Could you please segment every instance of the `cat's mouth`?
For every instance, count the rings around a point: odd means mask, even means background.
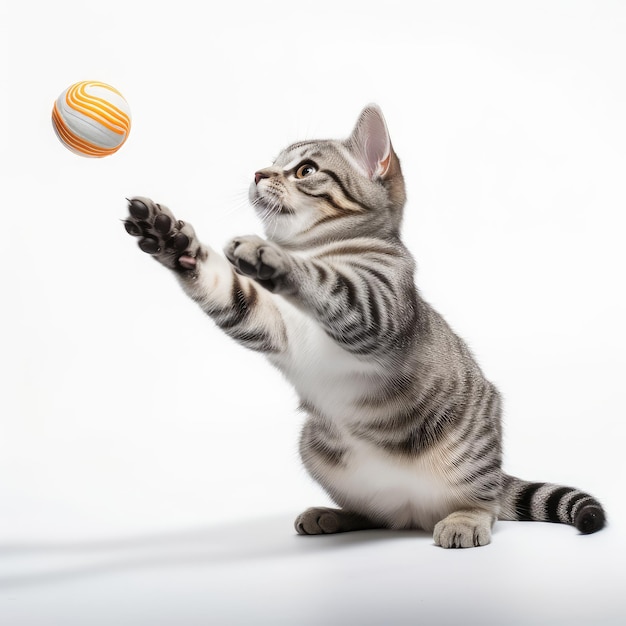
[[[283,198],[272,188],[266,188],[261,191],[256,184],[253,184],[250,189],[249,197],[252,205],[259,214],[262,219],[281,215],[284,216],[293,215],[296,211],[284,202]]]

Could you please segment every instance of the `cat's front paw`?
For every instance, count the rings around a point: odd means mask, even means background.
[[[141,250],[151,255],[168,268],[182,271],[195,269],[198,258],[202,260],[205,254],[197,239],[193,228],[188,224],[175,218],[171,211],[163,205],[158,204],[147,198],[141,197],[134,197],[128,201],[129,216],[124,223],[126,231],[131,235],[139,238],[139,246]]]
[[[238,237],[232,240],[224,249],[225,255],[238,272],[254,279],[264,287],[275,292],[283,289],[289,268],[289,260],[287,254],[279,247],[255,235]]]

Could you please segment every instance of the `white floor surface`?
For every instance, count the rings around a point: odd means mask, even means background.
[[[332,536],[302,537],[294,534],[289,516],[277,516],[153,535],[103,537],[84,541],[0,545],[0,623],[7,626],[30,626],[291,625],[295,626],[352,624],[377,626],[413,624],[552,625],[616,625],[626,623],[624,548],[624,530],[612,527],[593,536],[580,537],[572,528],[548,524],[498,523],[492,545],[479,549],[445,551],[434,546],[431,538],[423,533],[371,531]]]

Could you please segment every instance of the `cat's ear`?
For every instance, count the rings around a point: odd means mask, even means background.
[[[387,127],[382,112],[376,104],[371,104],[363,109],[352,133],[346,142],[348,147],[369,178],[384,178],[389,171],[392,159],[392,147]]]

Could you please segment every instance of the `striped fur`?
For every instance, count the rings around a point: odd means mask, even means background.
[[[246,347],[261,352],[282,371],[298,392],[306,418],[299,447],[305,467],[341,508],[312,508],[297,518],[295,527],[302,535],[380,527],[432,529],[436,543],[444,547],[467,547],[488,544],[495,519],[552,521],[575,525],[584,534],[602,528],[605,516],[597,500],[579,490],[543,483],[528,483],[506,475],[501,468],[501,401],[497,389],[487,380],[469,350],[438,313],[423,300],[414,284],[414,261],[399,237],[405,194],[402,173],[380,110],[372,105],[363,111],[351,136],[345,141],[305,141],[286,148],[271,166],[256,173],[249,195],[265,226],[267,239],[254,236],[239,237],[227,244],[224,257],[198,241],[190,225],[176,220],[168,209],[145,198],[131,199],[127,231],[140,238],[140,246],[176,273],[184,289],[223,330]]]

